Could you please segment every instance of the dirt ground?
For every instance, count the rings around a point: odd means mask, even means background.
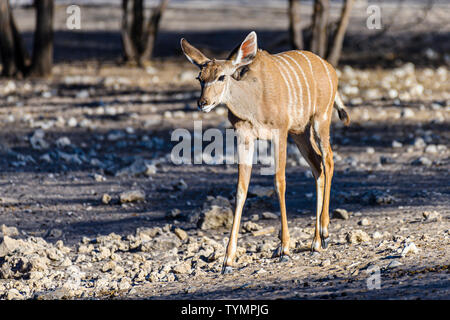
[[[344,127],[334,114],[331,133],[335,162],[330,211],[335,211],[330,223],[331,244],[326,251],[312,254],[309,249],[313,237],[315,213],[315,184],[309,169],[290,140],[286,196],[292,255],[287,263],[271,257],[279,243],[278,234],[280,227],[278,202],[272,190],[273,176],[260,174],[261,165],[254,165],[251,185],[265,187],[266,195],[250,194],[244,209],[236,268],[231,275],[220,275],[220,268],[230,227],[199,228],[199,219],[217,200],[226,211],[233,207],[237,174],[237,165],[173,164],[169,155],[177,141],[171,141],[171,132],[180,127],[193,132],[194,121],[202,120],[202,128],[230,129],[224,106],[202,115],[195,107],[200,88],[195,78],[197,70],[182,57],[177,45],[183,30],[210,54],[224,55],[251,29],[261,30],[261,47],[268,46],[283,33],[282,9],[230,8],[219,13],[229,24],[212,25],[218,16],[218,9],[193,10],[174,8],[168,12],[154,63],[145,70],[116,64],[120,53],[120,39],[112,19],[121,13],[117,8],[105,10],[86,8],[87,34],[74,34],[64,43],[63,18],[57,18],[56,42],[61,44],[52,78],[48,80],[0,80],[0,237],[0,299],[430,299],[450,299],[449,261],[450,225],[449,145],[450,131],[450,70],[442,37],[448,37],[448,29],[425,38],[427,24],[418,26],[406,36],[400,32],[390,34],[404,40],[379,54],[367,43],[347,48],[339,69],[340,89],[352,121],[350,127]],[[61,56],[74,42],[85,55],[76,61],[76,52],[64,62]],[[363,39],[356,21],[350,28],[349,39]],[[141,199],[121,200],[124,192],[137,190]],[[208,27],[193,18],[207,13],[211,16]],[[359,50],[365,61],[377,61],[374,65],[355,62]],[[239,31],[229,26],[247,16]],[[17,9],[17,19],[29,16],[30,11]],[[93,58],[104,46],[108,48],[100,61]],[[97,30],[109,26],[112,31],[104,34]],[[213,39],[207,37],[215,30],[222,32]],[[411,39],[423,39],[412,48]],[[270,52],[284,50],[282,43]],[[275,20],[271,27],[260,23]],[[266,234],[256,235],[259,230],[269,230]]]

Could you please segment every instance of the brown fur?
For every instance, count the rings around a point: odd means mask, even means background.
[[[328,240],[329,205],[331,182],[334,167],[332,151],[329,141],[329,131],[334,101],[341,120],[348,122],[349,117],[337,93],[338,78],[334,69],[330,64],[311,52],[303,51],[290,51],[272,55],[265,51],[257,49],[256,34],[252,31],[239,47],[234,49],[227,60],[210,60],[183,39],[181,45],[188,59],[201,68],[200,77],[202,91],[198,106],[208,113],[216,104],[225,103],[229,111],[229,119],[236,131],[238,138],[238,154],[239,160],[235,215],[224,262],[224,273],[231,268],[236,252],[238,231],[251,174],[253,147],[255,139],[271,139],[276,147],[275,157],[276,163],[275,184],[280,204],[281,218],[281,245],[278,251],[280,258],[289,256],[290,238],[287,223],[285,199],[285,174],[287,139],[290,134],[310,166],[316,181],[317,194],[316,225],[314,238],[311,247],[315,252],[327,247]]]

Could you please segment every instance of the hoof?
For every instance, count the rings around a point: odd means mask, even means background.
[[[231,274],[233,272],[233,268],[230,266],[224,266],[222,269],[222,274]]]
[[[326,238],[322,238],[321,240],[321,244],[323,249],[327,249],[327,248],[329,244],[330,238],[328,237]]]
[[[311,247],[311,251],[314,252],[318,252],[322,251],[321,242],[314,240],[313,241]]]
[[[279,257],[280,261],[288,261],[283,259],[285,259],[285,258],[289,260],[289,253],[284,253],[284,251],[280,245],[273,253],[272,258],[276,258]]]
[[[291,259],[290,258],[288,255],[284,255],[284,254],[280,256],[279,261],[280,262],[287,262]]]

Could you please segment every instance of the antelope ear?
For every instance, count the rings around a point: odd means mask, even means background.
[[[257,37],[256,32],[252,31],[245,39],[241,44],[238,50],[234,55],[232,52],[231,56],[234,56],[232,62],[234,66],[239,67],[246,65],[251,63],[256,55],[257,51]]]
[[[183,37],[180,42],[183,52],[189,61],[200,68],[207,62],[211,60],[208,58],[196,48],[190,44]]]

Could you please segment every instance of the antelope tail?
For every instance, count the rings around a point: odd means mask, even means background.
[[[338,113],[339,119],[344,122],[345,126],[348,126],[350,122],[350,118],[348,114],[345,106],[343,103],[339,94],[339,92],[336,92],[335,98],[335,102],[334,107],[337,109]]]

